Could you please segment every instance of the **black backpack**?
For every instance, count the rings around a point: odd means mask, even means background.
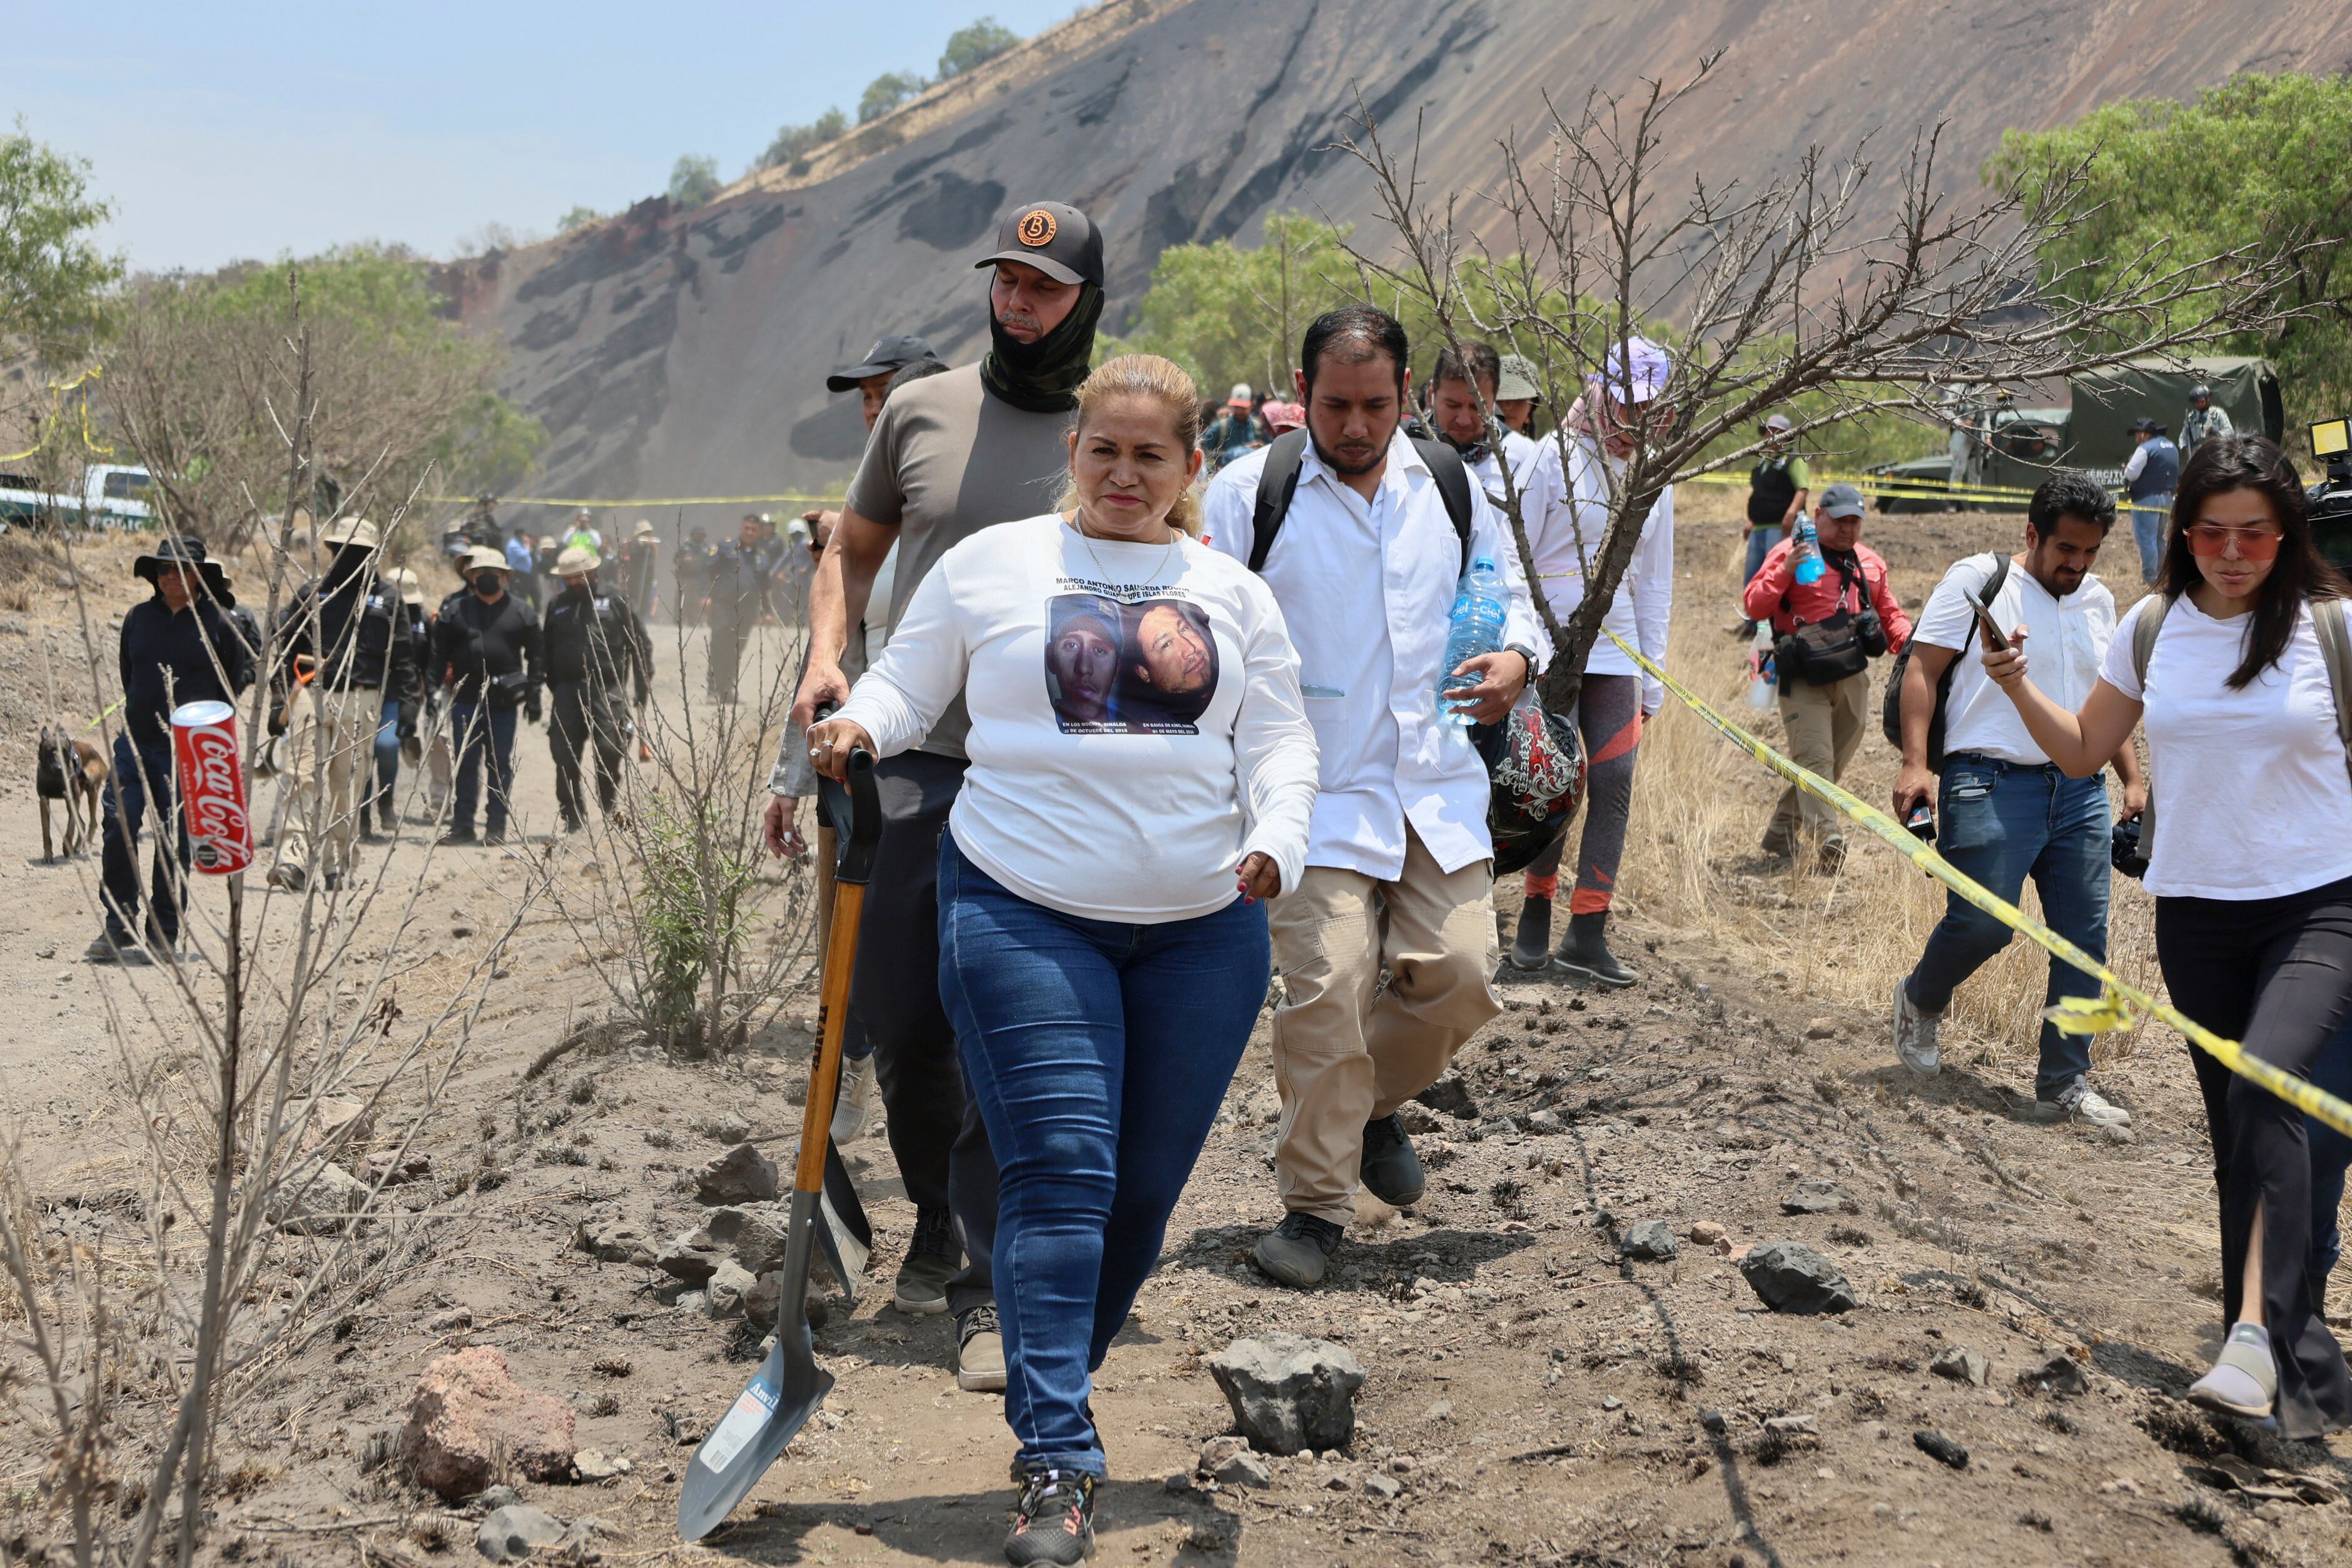
[[[1966,646],[1946,667],[1937,685],[1927,744],[1927,763],[1932,772],[1940,773],[1943,761],[1947,706],[1950,686],[1960,657],[1966,656]],[[1882,731],[1899,752],[1902,744],[1900,695],[1913,645],[1909,643],[1895,657],[1882,703]],[[2003,554],[1979,593],[1989,607],[2003,588],[2013,560]],[[1976,643],[1975,622],[1971,619],[1969,643]]]
[[[1255,489],[1253,517],[1254,536],[1247,566],[1255,573],[1261,573],[1274,538],[1279,533],[1295,496],[1308,437],[1304,428],[1286,432],[1271,443]],[[1442,441],[1414,438],[1412,444],[1429,466],[1459,541],[1461,560],[1457,577],[1469,569],[1473,512],[1469,474],[1458,452]]]

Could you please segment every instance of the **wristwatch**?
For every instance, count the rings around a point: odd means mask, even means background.
[[[1526,680],[1531,683],[1537,673],[1536,654],[1532,649],[1521,644],[1508,644],[1504,651],[1520,653],[1526,664]]]

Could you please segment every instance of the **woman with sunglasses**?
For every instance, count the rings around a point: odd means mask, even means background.
[[[2126,615],[2081,712],[2063,712],[2029,681],[2021,627],[2010,650],[1986,653],[1985,668],[2012,698],[2032,738],[2071,776],[2093,773],[2145,718],[2152,779],[2151,854],[2145,884],[2156,897],[2158,962],[2173,1003],[2188,1017],[2273,1065],[2307,1078],[2352,996],[2352,783],[2316,618],[2345,616],[2347,585],[2314,549],[2301,482],[2275,444],[2236,434],[2207,441],[2183,467],[2158,588]],[[2304,1117],[2295,1109],[2193,1049],[2220,1187],[2226,1338],[2215,1364],[2189,1391],[2202,1406],[2276,1424],[2288,1438],[2312,1438],[2352,1425],[2352,1376],[2320,1311],[2325,1281],[2310,1270],[2312,1177]],[[2152,647],[2139,633],[2157,616]]]

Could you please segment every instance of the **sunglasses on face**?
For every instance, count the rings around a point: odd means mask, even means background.
[[[2221,557],[2234,539],[2241,559],[2256,561],[2275,559],[2284,535],[2274,528],[2258,527],[2237,528],[2200,522],[2190,526],[2187,530],[2191,554],[2205,558]]]

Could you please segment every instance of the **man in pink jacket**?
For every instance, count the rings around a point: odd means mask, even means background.
[[[1773,548],[1744,591],[1745,613],[1755,621],[1769,621],[1776,638],[1775,661],[1787,755],[1799,765],[1835,781],[1861,742],[1866,720],[1869,688],[1867,658],[1905,648],[1913,624],[1888,585],[1885,561],[1858,541],[1866,503],[1853,485],[1835,484],[1822,491],[1815,520],[1823,570],[1811,583],[1799,583],[1794,577],[1801,540],[1787,538]],[[1822,871],[1836,871],[1845,856],[1844,818],[1832,807],[1791,787],[1782,793],[1763,839],[1764,852],[1777,856],[1796,856],[1810,840]],[[1800,641],[1801,628],[1813,634]]]

